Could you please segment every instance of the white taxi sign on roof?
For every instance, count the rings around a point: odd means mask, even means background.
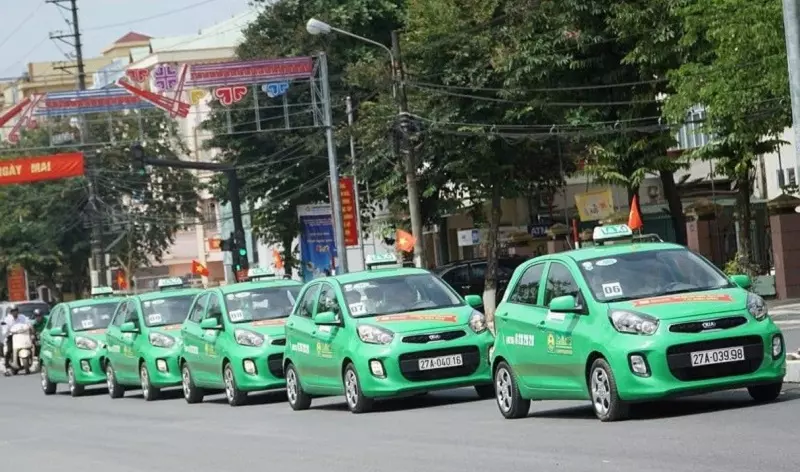
[[[91,290],[91,296],[94,297],[104,296],[109,295],[113,295],[113,289],[110,287],[103,286],[101,287],[92,287]]]
[[[248,278],[252,280],[262,279],[267,278],[273,278],[277,276],[272,270],[264,268],[255,268],[250,268],[248,271]]]
[[[387,253],[383,254],[376,254],[367,256],[365,262],[367,269],[370,270],[376,267],[388,267],[393,266],[400,267],[401,265],[398,261],[396,256],[391,253]]]
[[[594,228],[593,233],[593,239],[595,242],[599,242],[632,237],[634,232],[625,224],[620,224],[618,225],[599,226]]]
[[[158,288],[161,289],[181,287],[184,286],[184,282],[182,278],[178,277],[174,277],[170,278],[158,279]]]

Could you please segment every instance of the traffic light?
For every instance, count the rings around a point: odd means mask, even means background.
[[[248,259],[248,255],[246,247],[240,247],[234,255],[234,260],[235,270],[238,271],[246,269],[248,265],[249,260]]]
[[[233,239],[234,238],[229,238],[227,239],[223,239],[220,241],[220,245],[219,247],[221,251],[226,252],[232,252],[234,248]]]
[[[145,165],[145,152],[142,146],[138,144],[134,144],[136,145],[131,146],[131,164],[132,170],[135,174],[140,176],[144,176],[146,172]]]

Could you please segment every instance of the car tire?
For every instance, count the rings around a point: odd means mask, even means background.
[[[474,388],[477,394],[480,399],[490,399],[495,397],[495,388],[493,383],[491,384],[476,385]]]
[[[598,358],[592,364],[588,381],[589,394],[595,414],[600,421],[605,422],[621,421],[628,418],[630,408],[628,403],[619,398],[618,392],[613,372],[610,366],[606,360],[602,358]]]
[[[182,388],[185,400],[189,404],[194,404],[201,403],[204,398],[204,391],[200,388],[196,386],[193,380],[190,369],[187,363],[184,362],[181,368],[182,384]]]
[[[495,367],[493,388],[498,407],[502,415],[507,419],[519,419],[527,416],[530,409],[530,400],[522,397],[518,387],[515,375],[509,365],[506,362],[502,361]]]
[[[230,363],[226,363],[223,369],[223,378],[225,386],[225,393],[229,405],[233,407],[240,406],[246,403],[248,395],[247,392],[240,390],[237,386],[234,373]]]
[[[46,367],[42,366],[40,373],[41,377],[41,385],[44,395],[52,395],[56,393],[57,388],[57,384],[53,383],[49,378]]]
[[[77,397],[82,396],[85,390],[84,386],[77,383],[74,370],[72,363],[67,363],[67,373],[69,390],[72,397]]]
[[[312,399],[302,388],[296,368],[291,362],[286,367],[285,376],[287,383],[287,399],[292,409],[296,411],[301,411],[309,409],[311,405]]]
[[[782,391],[783,383],[782,381],[775,383],[748,387],[748,392],[753,399],[754,400],[759,403],[766,403],[774,401],[779,397]]]
[[[140,380],[142,393],[144,400],[149,402],[159,399],[161,393],[160,389],[153,386],[147,368],[146,363],[142,362],[140,366]]]
[[[365,396],[361,388],[359,378],[354,366],[351,363],[346,366],[343,376],[343,384],[345,392],[346,402],[349,410],[355,414],[361,414],[371,411],[374,403],[374,400]]]
[[[125,393],[125,388],[118,383],[115,372],[111,364],[107,363],[106,367],[107,385],[108,391],[110,398],[114,399],[118,399],[123,397]]]

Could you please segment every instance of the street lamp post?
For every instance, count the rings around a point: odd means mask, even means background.
[[[414,262],[417,267],[423,267],[423,232],[418,187],[416,177],[416,161],[413,152],[407,149],[403,156],[407,177],[407,186],[410,216],[412,224],[412,232],[415,239]],[[397,61],[397,56],[392,49],[378,42],[332,26],[319,20],[312,18],[306,24],[307,32],[312,35],[323,35],[336,32],[378,47],[382,49],[389,55],[391,63],[392,95],[398,106],[398,115],[402,118],[408,114],[406,108],[404,97],[398,97],[397,85],[401,78],[401,70]],[[397,35],[393,34],[393,44],[397,45]]]

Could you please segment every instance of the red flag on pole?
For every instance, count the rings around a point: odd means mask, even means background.
[[[638,195],[634,194],[633,198],[631,202],[631,207],[629,215],[628,226],[632,231],[639,230],[643,227],[642,219],[639,210],[638,199]]]
[[[191,272],[194,274],[202,276],[209,276],[209,272],[207,268],[202,264],[199,262],[195,260],[192,261]]]
[[[413,251],[416,240],[412,234],[402,230],[397,230],[396,235],[396,247],[402,251],[407,252]]]

